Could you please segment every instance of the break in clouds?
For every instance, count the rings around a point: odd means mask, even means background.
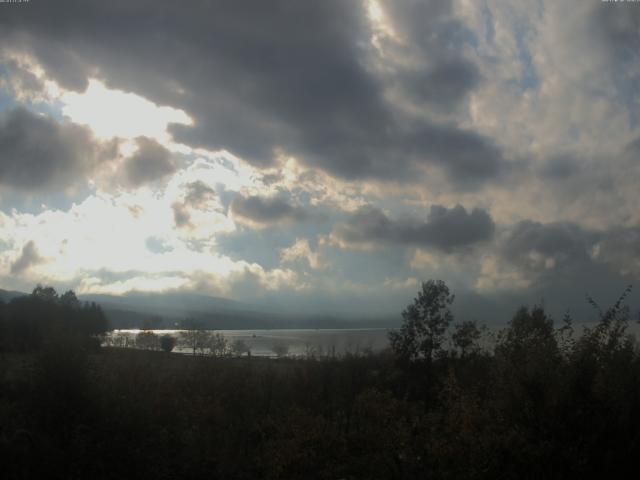
[[[395,312],[413,295],[417,281],[434,277],[446,279],[454,290],[485,302],[546,302],[551,306],[590,294],[605,301],[639,277],[637,187],[640,178],[639,75],[638,71],[640,8],[632,3],[604,3],[597,0],[560,2],[448,1],[209,1],[188,8],[176,2],[70,1],[0,5],[0,288],[20,289],[40,280],[88,292],[186,290],[258,301],[290,302],[303,310],[327,304],[337,311],[349,311],[354,297],[376,314]],[[102,97],[91,88],[101,84]],[[87,253],[99,246],[101,255]]]

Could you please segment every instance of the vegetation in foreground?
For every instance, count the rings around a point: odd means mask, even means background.
[[[224,358],[168,354],[164,352],[115,349],[92,350],[84,335],[57,335],[54,340],[17,353],[6,341],[0,362],[0,460],[5,478],[214,478],[235,479],[516,478],[614,477],[633,467],[640,449],[640,356],[635,338],[627,333],[631,313],[623,304],[625,294],[612,308],[600,312],[599,324],[577,336],[568,317],[557,327],[541,307],[519,309],[490,349],[481,347],[481,329],[473,323],[454,324],[448,307],[454,299],[443,282],[426,281],[414,302],[403,312],[403,327],[389,337],[392,348],[383,354],[334,358],[292,359]],[[0,325],[6,326],[11,309],[6,305],[1,308]]]

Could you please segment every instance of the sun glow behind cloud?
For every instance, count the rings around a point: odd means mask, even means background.
[[[111,29],[82,8],[64,14],[87,29],[51,30],[38,22],[55,20],[60,8],[26,20],[13,11],[0,18],[0,100],[7,111],[6,143],[0,161],[0,267],[0,287],[28,288],[36,282],[62,283],[81,292],[182,289],[221,294],[245,280],[245,291],[284,287],[277,301],[304,286],[316,299],[323,288],[331,299],[352,291],[380,301],[388,292],[413,291],[419,279],[442,278],[479,294],[545,292],[554,273],[582,278],[609,262],[635,276],[640,217],[634,206],[640,131],[634,108],[638,75],[636,54],[614,54],[636,34],[620,6],[542,1],[535,9],[519,1],[504,9],[504,2],[360,0],[356,2],[310,2],[303,8],[254,14],[237,9],[221,10],[218,19],[223,25],[245,25],[254,35],[201,23],[198,10],[165,9],[166,22],[137,22],[145,28]],[[456,205],[485,211],[497,227],[491,239],[449,248],[425,243],[421,228],[434,204],[449,210]],[[237,197],[256,199],[252,220],[235,223],[232,206]],[[314,18],[307,28],[288,32],[291,41],[281,42],[279,27]],[[455,241],[473,229],[469,224],[446,223]],[[27,169],[33,182],[20,190],[6,172],[19,180]],[[308,214],[303,221],[287,221],[286,210]],[[336,234],[349,223],[356,243]],[[129,13],[142,21],[149,12],[135,6]],[[113,2],[95,2],[95,7],[113,13]],[[365,206],[385,215],[357,215]],[[31,115],[10,113],[15,106],[31,111]],[[103,49],[125,40],[127,49]],[[258,60],[288,58],[286,65]],[[601,246],[600,254],[584,253]]]
[[[218,278],[223,278],[251,267],[247,262],[237,262],[208,248],[201,251],[193,250],[173,224],[168,197],[154,198],[150,191],[133,197],[125,194],[117,196],[95,195],[72,207],[68,212],[48,210],[37,215],[16,213],[11,217],[2,217],[13,233],[10,240],[17,250],[3,252],[2,264],[9,267],[24,244],[34,239],[42,261],[28,272],[35,279],[50,279],[59,282],[71,282],[79,277],[84,279],[78,286],[79,291],[119,293],[132,289],[152,291],[179,287],[190,281],[189,277],[195,273]],[[167,247],[167,251],[159,253],[150,251],[146,241],[151,237],[160,238]],[[219,229],[230,229],[233,225],[223,224]],[[100,278],[105,274],[112,279]]]
[[[184,111],[165,106],[159,106],[148,100],[133,93],[128,93],[118,90],[109,89],[98,80],[92,79],[86,91],[82,93],[68,91],[62,94],[60,98],[63,104],[62,113],[77,123],[88,125],[98,137],[106,139],[114,137],[131,138],[142,136],[154,138],[163,143],[167,143],[170,139],[166,127],[171,123],[192,125],[193,121]]]

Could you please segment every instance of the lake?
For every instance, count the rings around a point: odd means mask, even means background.
[[[281,349],[286,350],[288,356],[307,356],[342,355],[346,353],[363,353],[368,351],[377,352],[382,350],[388,346],[387,328],[372,328],[370,329],[280,329],[258,330],[215,330],[226,338],[230,345],[237,340],[243,340],[254,356],[272,357],[276,356],[275,350]],[[105,345],[136,348],[135,338],[142,330],[114,330],[108,334],[105,340]],[[185,330],[149,330],[160,336],[168,334],[179,339],[180,335]],[[189,348],[178,344],[173,351],[179,353],[192,353]]]

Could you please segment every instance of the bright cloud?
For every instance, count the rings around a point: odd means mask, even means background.
[[[438,276],[475,299],[528,303],[546,299],[582,298],[585,290],[610,292],[638,279],[637,240],[640,227],[636,188],[640,180],[640,58],[636,34],[640,7],[632,2],[464,0],[399,2],[388,0],[307,2],[293,9],[286,2],[261,14],[218,6],[214,16],[202,6],[190,9],[169,2],[161,14],[163,22],[143,22],[154,5],[150,0],[126,4],[129,17],[118,29],[95,20],[112,17],[120,2],[90,0],[92,13],[31,1],[38,15],[20,16],[21,9],[5,9],[0,27],[0,286],[23,289],[36,282],[60,282],[86,292],[189,290],[225,296],[262,298],[308,310],[334,304],[349,311],[398,312],[421,280]]]
[[[95,79],[90,79],[86,91],[81,93],[66,91],[59,97],[62,104],[62,113],[76,123],[88,125],[97,136],[104,138],[119,137],[127,139],[143,136],[154,138],[164,143],[168,142],[170,138],[167,132],[167,126],[172,123],[190,125],[194,122],[184,111],[166,106],[159,106],[148,100],[138,95],[108,88],[101,82]]]

